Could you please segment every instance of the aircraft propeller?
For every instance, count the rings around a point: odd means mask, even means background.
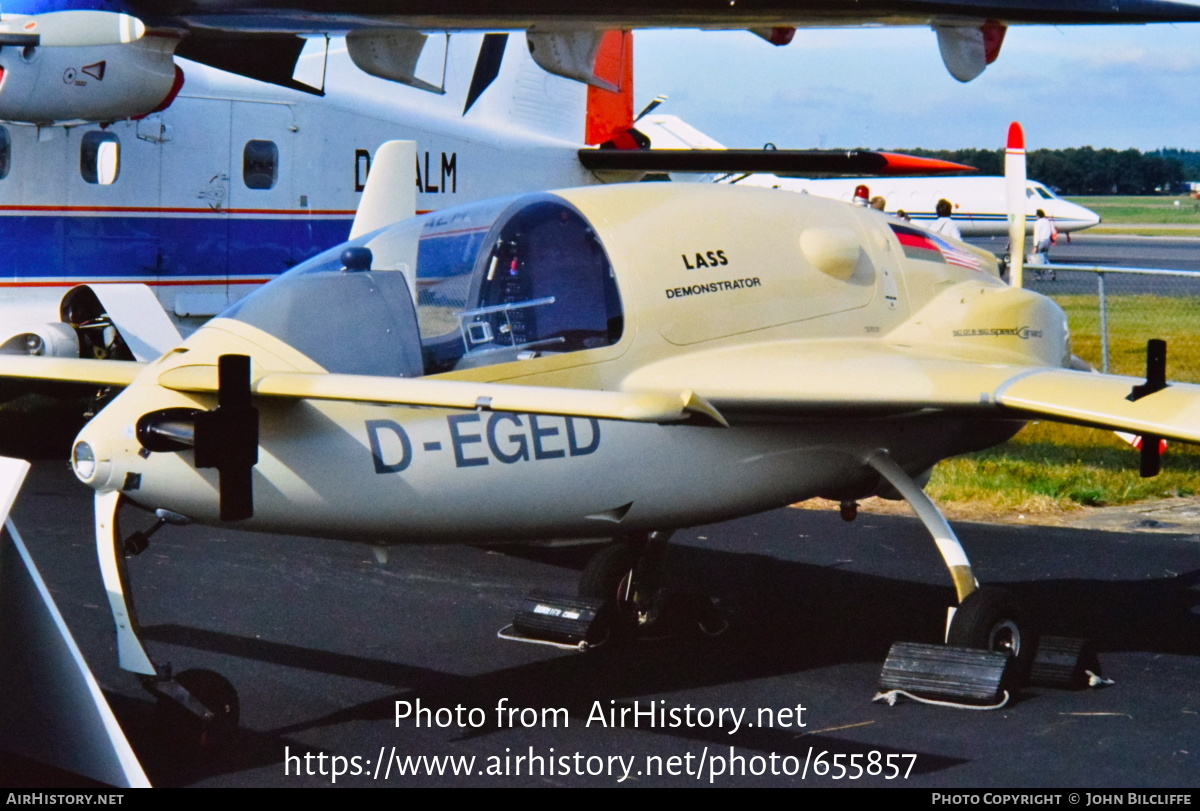
[[[235,521],[253,517],[252,471],[258,460],[259,429],[258,412],[251,404],[250,357],[228,353],[218,359],[218,406],[213,410],[170,408],[148,413],[139,418],[136,429],[137,438],[146,452],[173,452],[190,448],[194,449],[194,463],[197,468],[216,468],[219,475],[220,501],[220,517],[222,521]]]

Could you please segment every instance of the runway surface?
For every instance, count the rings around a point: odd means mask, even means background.
[[[151,654],[176,669],[211,668],[228,677],[240,693],[242,727],[227,749],[209,758],[184,757],[163,746],[156,733],[153,699],[116,662],[115,635],[95,559],[90,495],[61,462],[37,462],[13,514],[32,554],[154,784],[168,786],[776,786],[912,786],[929,788],[1200,787],[1200,535],[967,524],[957,526],[981,582],[1008,587],[1026,602],[1046,633],[1093,639],[1110,687],[1074,692],[1029,687],[998,711],[976,712],[918,705],[872,703],[883,661],[893,641],[938,642],[954,592],[935,548],[916,518],[865,515],[848,525],[832,513],[790,509],[677,533],[666,558],[672,587],[714,597],[730,626],[717,638],[692,633],[581,654],[504,641],[495,636],[531,588],[571,594],[591,548],[398,547],[382,566],[365,545],[192,527],[163,529],[129,568]],[[1200,241],[1081,236],[1054,251],[1054,260],[1200,269]],[[11,759],[0,781],[77,782]],[[397,721],[397,702],[411,711]]]
[[[1070,243],[1063,238],[1048,254],[1053,264],[1143,268],[1178,271],[1200,272],[1200,238],[1187,237],[1151,237],[1090,235],[1085,232],[1073,235]],[[1177,277],[1156,277],[1120,274],[1105,274],[1106,293],[1110,295],[1145,294],[1176,296],[1200,296],[1200,273],[1194,279]],[[1027,266],[1025,273],[1027,287],[1051,296],[1072,294],[1097,295],[1097,274],[1089,272],[1058,271],[1054,281],[1037,279],[1032,266]],[[970,239],[973,244],[1002,256],[1007,250],[1007,238]]]
[[[792,509],[678,533],[667,558],[672,585],[716,597],[731,626],[718,638],[692,634],[580,654],[498,640],[523,593],[535,588],[571,593],[590,548],[556,550],[400,547],[382,567],[363,545],[190,527],[165,529],[129,567],[151,654],[179,669],[212,667],[230,679],[241,694],[242,728],[228,750],[211,760],[184,759],[164,750],[155,735],[152,700],[116,663],[112,625],[92,551],[89,493],[58,463],[37,464],[15,510],[16,521],[100,683],[156,786],[331,786],[335,755],[343,759],[337,786],[876,785],[934,787],[1173,787],[1200,786],[1200,537],[969,524],[958,526],[981,582],[1009,587],[1029,604],[1047,632],[1094,639],[1110,687],[1079,692],[1026,688],[1000,711],[972,712],[906,703],[890,706],[871,702],[890,643],[898,640],[936,642],[954,593],[934,547],[915,518],[864,515],[846,525],[835,514]],[[821,777],[811,764],[821,753],[855,755],[859,765],[893,763],[904,776]],[[471,775],[397,775],[409,757],[472,757]],[[677,726],[611,725],[610,709],[675,709]],[[433,711],[424,725],[395,717],[397,700]],[[497,722],[497,706],[520,711]]]

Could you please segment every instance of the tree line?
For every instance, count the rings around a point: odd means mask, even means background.
[[[1111,148],[1097,149],[1088,147],[1062,149],[1037,149],[1027,154],[1027,177],[1040,181],[1063,195],[1139,195],[1170,194],[1186,191],[1185,181],[1190,177],[1200,177],[1200,152],[1176,149],[1164,149],[1144,153],[1135,149],[1119,151]],[[974,166],[981,175],[1003,175],[1004,150],[961,149],[945,150],[903,149],[898,151],[921,156],[933,157]]]

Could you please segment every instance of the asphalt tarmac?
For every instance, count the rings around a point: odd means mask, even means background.
[[[174,752],[158,739],[153,700],[116,663],[114,634],[91,542],[90,495],[60,463],[38,463],[18,502],[14,517],[65,618],[154,784],[170,786],[744,786],[1079,787],[1197,787],[1200,776],[1200,536],[963,524],[958,529],[981,582],[1008,587],[1027,604],[1045,632],[1094,640],[1108,687],[1077,692],[1027,687],[999,711],[966,711],[910,703],[871,703],[892,641],[937,642],[953,592],[935,549],[916,518],[866,515],[847,525],[833,513],[789,509],[677,533],[666,560],[672,587],[714,597],[730,628],[710,638],[685,628],[666,638],[576,654],[496,638],[531,588],[571,594],[590,548],[397,547],[383,566],[364,545],[191,527],[164,529],[129,568],[151,655],[180,669],[211,668],[228,677],[240,694],[242,727],[222,753],[199,758]],[[858,756],[862,776],[816,773],[819,754]],[[422,758],[466,758],[471,774],[431,774]],[[619,708],[673,710],[652,727],[647,716],[611,716]]]
[[[1009,588],[1026,604],[1044,633],[1092,639],[1110,686],[1079,691],[1025,688],[998,711],[969,711],[909,703],[873,703],[882,664],[893,641],[938,642],[954,592],[935,548],[916,518],[864,514],[848,525],[834,513],[789,509],[676,533],[666,560],[670,586],[713,599],[730,626],[721,636],[705,637],[686,623],[664,638],[576,653],[497,639],[523,595],[533,588],[571,594],[591,548],[398,547],[381,566],[363,545],[194,527],[167,527],[129,567],[150,653],[176,669],[213,668],[234,683],[240,698],[242,726],[225,748],[206,757],[180,753],[159,739],[154,701],[116,662],[114,630],[93,551],[91,495],[60,462],[36,463],[13,515],[71,630],[155,786],[871,786],[941,788],[1195,788],[1200,786],[1200,535],[1118,527],[1119,531],[980,524],[956,525],[980,581]],[[11,758],[0,774],[5,785],[87,784]],[[1104,238],[1105,264],[1132,264],[1141,241]]]

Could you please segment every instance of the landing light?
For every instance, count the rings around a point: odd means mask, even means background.
[[[45,345],[44,340],[39,336],[33,333],[25,335],[24,342],[26,351],[29,355],[38,356],[42,355],[45,349]]]
[[[72,465],[78,478],[86,482],[92,478],[96,470],[96,460],[93,450],[87,442],[81,441],[74,446],[72,454]]]

